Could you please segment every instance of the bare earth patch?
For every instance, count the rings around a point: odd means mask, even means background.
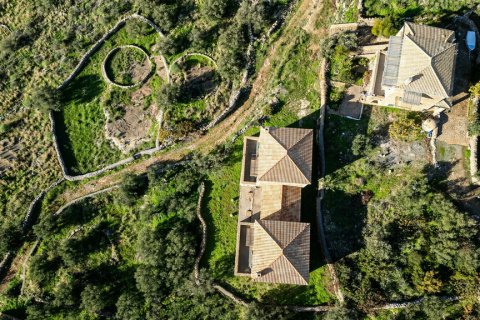
[[[148,59],[146,59],[141,62],[143,63],[136,63],[132,65],[131,70],[129,70],[129,71],[132,76],[132,82],[135,83],[142,81],[148,74],[150,71],[151,67],[150,63]]]
[[[132,103],[124,107],[125,109],[125,113],[123,117],[117,120],[112,119],[110,114],[105,109],[106,122],[105,131],[105,135],[108,140],[112,141],[114,145],[124,153],[128,153],[138,147],[143,143],[152,139],[152,135],[155,132],[148,133],[158,113],[158,109],[154,104],[145,110],[144,109],[144,102],[146,97],[150,95],[152,90],[149,86],[143,86],[132,94]]]
[[[467,128],[468,100],[467,99],[453,106],[449,112],[442,113],[440,120],[440,126],[439,131],[438,140],[452,145],[457,145],[468,146],[467,132]]]

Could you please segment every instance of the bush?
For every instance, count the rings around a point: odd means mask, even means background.
[[[422,119],[414,113],[410,113],[406,116],[402,116],[393,122],[389,127],[389,134],[391,138],[398,141],[411,142],[421,139],[422,135],[421,123]]]
[[[329,99],[330,103],[329,106],[334,110],[338,110],[339,107],[344,97],[345,91],[343,88],[335,87],[333,87],[329,94]]]
[[[124,204],[133,204],[146,190],[148,183],[146,177],[142,176],[138,176],[129,173],[124,176],[122,183],[120,187],[120,198]]]
[[[156,99],[157,105],[161,108],[162,108],[166,111],[171,111],[176,103],[178,103],[181,96],[180,87],[179,85],[175,84],[166,84],[161,87],[159,92],[157,92]]]
[[[369,150],[368,139],[364,134],[357,134],[353,140],[352,143],[352,154],[356,156],[364,155]]]
[[[226,11],[227,8],[229,4],[228,1],[222,0],[204,0],[200,8],[200,12],[204,18],[208,19],[209,20],[215,20],[213,21],[220,20],[225,15]]]
[[[20,225],[12,221],[7,220],[0,228],[0,256],[2,256],[8,252],[8,251],[15,250],[21,242],[22,237],[22,233]]]
[[[10,125],[6,123],[2,123],[1,125],[0,123],[0,135],[8,132],[10,128]]]
[[[59,91],[52,87],[47,85],[43,85],[33,89],[25,95],[23,101],[25,106],[31,108],[35,108],[45,113],[52,111],[59,111],[60,107],[61,95]]]
[[[375,19],[372,29],[372,34],[378,37],[382,36],[384,37],[388,37],[396,34],[397,32],[392,19],[391,17],[386,17],[382,19]]]
[[[331,62],[331,70],[332,78],[345,82],[350,83],[354,81],[353,72],[353,63],[352,59],[349,55],[349,50],[345,46],[341,45],[337,45],[334,51]]]
[[[236,23],[234,23],[223,32],[218,41],[218,51],[219,57],[217,61],[219,71],[222,77],[232,80],[239,76],[240,72],[246,66],[246,58],[247,40],[242,26]]]

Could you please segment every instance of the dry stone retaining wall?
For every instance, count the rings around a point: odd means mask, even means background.
[[[475,184],[479,184],[480,180],[478,176],[478,170],[479,166],[478,159],[478,145],[479,135],[474,135],[469,137],[470,159],[470,169],[471,181]],[[478,115],[477,116],[479,106],[478,105],[479,99],[475,98],[472,102],[472,115],[470,115],[473,119],[477,119]]]
[[[121,28],[128,19],[138,19],[152,26],[161,37],[164,37],[164,35],[158,26],[148,19],[138,14],[132,14],[121,19],[98,40],[82,57],[74,69],[70,74],[56,89],[60,90],[64,88],[78,75],[89,59],[101,46],[104,42]],[[51,129],[55,150],[65,179],[72,181],[78,181],[97,176],[118,167],[133,161],[135,157],[131,157],[117,162],[99,170],[81,175],[69,175],[65,162],[61,153],[59,142],[56,133],[55,120],[54,122],[53,111],[49,111],[49,116],[51,124]],[[166,147],[157,147],[137,153],[141,155],[151,154]],[[168,65],[164,56],[161,53],[160,56],[166,68],[167,77],[167,81],[170,82],[170,74],[168,70]]]
[[[82,201],[83,200],[87,198],[93,197],[99,194],[105,193],[113,190],[119,187],[119,185],[115,185],[110,187],[91,193],[73,200],[67,203],[55,212],[53,215],[56,216],[60,214],[67,208],[72,205]]]
[[[34,199],[31,203],[28,209],[22,225],[22,231],[25,232],[30,225],[34,210],[38,204],[48,191],[59,185],[60,183],[64,181],[64,178],[61,178],[53,183],[34,198]]]
[[[202,226],[202,236],[200,250],[195,260],[194,271],[194,275],[195,281],[197,285],[200,285],[199,276],[199,265],[205,251],[207,234],[207,227],[206,223],[201,214],[201,212],[202,202],[205,190],[205,186],[204,182],[202,182],[199,189],[199,196],[196,211],[197,218],[198,218]]]
[[[0,263],[0,277],[4,277],[2,276],[7,272],[9,267],[10,267],[11,261],[13,258],[14,254],[10,251],[4,255],[4,256],[1,262]]]
[[[11,32],[10,28],[6,25],[4,24],[0,24],[0,28],[7,30],[9,32]]]
[[[122,85],[115,82],[109,77],[106,68],[106,64],[113,54],[119,50],[130,48],[138,50],[143,53],[143,54],[147,59],[150,65],[151,70],[152,68],[153,64],[149,56],[141,47],[134,45],[123,45],[114,48],[108,52],[103,62],[101,67],[102,75],[104,79],[108,84],[124,89],[130,89],[144,84],[149,78],[153,71],[150,71],[143,79],[136,83],[131,85]]]
[[[191,56],[199,56],[203,57],[207,59],[214,64],[215,67],[217,67],[217,64],[215,60],[210,56],[206,54],[195,52],[191,52],[193,53],[187,53],[180,56],[173,61],[168,68],[169,69],[169,73],[171,73],[171,70],[172,66],[176,64],[183,59],[184,59]]]

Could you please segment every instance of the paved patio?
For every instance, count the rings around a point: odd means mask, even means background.
[[[347,88],[342,102],[338,109],[339,110],[334,110],[330,109],[329,111],[330,113],[356,120],[360,120],[363,110],[363,104],[359,101],[364,88],[361,86],[356,85],[352,85]]]

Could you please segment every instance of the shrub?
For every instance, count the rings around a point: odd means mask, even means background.
[[[397,31],[394,25],[393,21],[391,17],[386,17],[382,19],[375,19],[372,29],[372,34],[378,37],[382,36],[384,37],[388,37],[396,34]]]
[[[332,57],[331,66],[331,73],[334,78],[342,81],[350,83],[354,81],[353,72],[353,62],[350,56],[348,55],[349,51],[345,46],[341,45],[337,45],[335,49]]]
[[[338,110],[339,107],[343,99],[344,95],[344,89],[342,88],[337,87],[333,87],[329,94],[330,106],[333,110]]]
[[[0,135],[5,133],[9,131],[10,128],[9,124],[3,123],[1,124],[0,125]]]
[[[124,176],[120,188],[120,198],[123,203],[129,204],[133,204],[135,200],[139,197],[145,192],[147,185],[147,179],[143,176],[138,176],[129,173]]]
[[[363,155],[368,151],[369,147],[368,142],[368,138],[363,134],[357,134],[353,140],[352,143],[352,154],[356,156]]]
[[[24,105],[30,108],[35,108],[41,111],[46,113],[50,111],[60,111],[60,105],[61,95],[59,91],[52,87],[47,85],[43,85],[33,89],[25,95],[23,101]]]
[[[417,116],[413,113],[408,114],[410,115],[400,117],[392,123],[389,127],[389,134],[391,138],[398,141],[411,142],[415,141],[420,139],[422,135],[421,124],[421,117]]]

